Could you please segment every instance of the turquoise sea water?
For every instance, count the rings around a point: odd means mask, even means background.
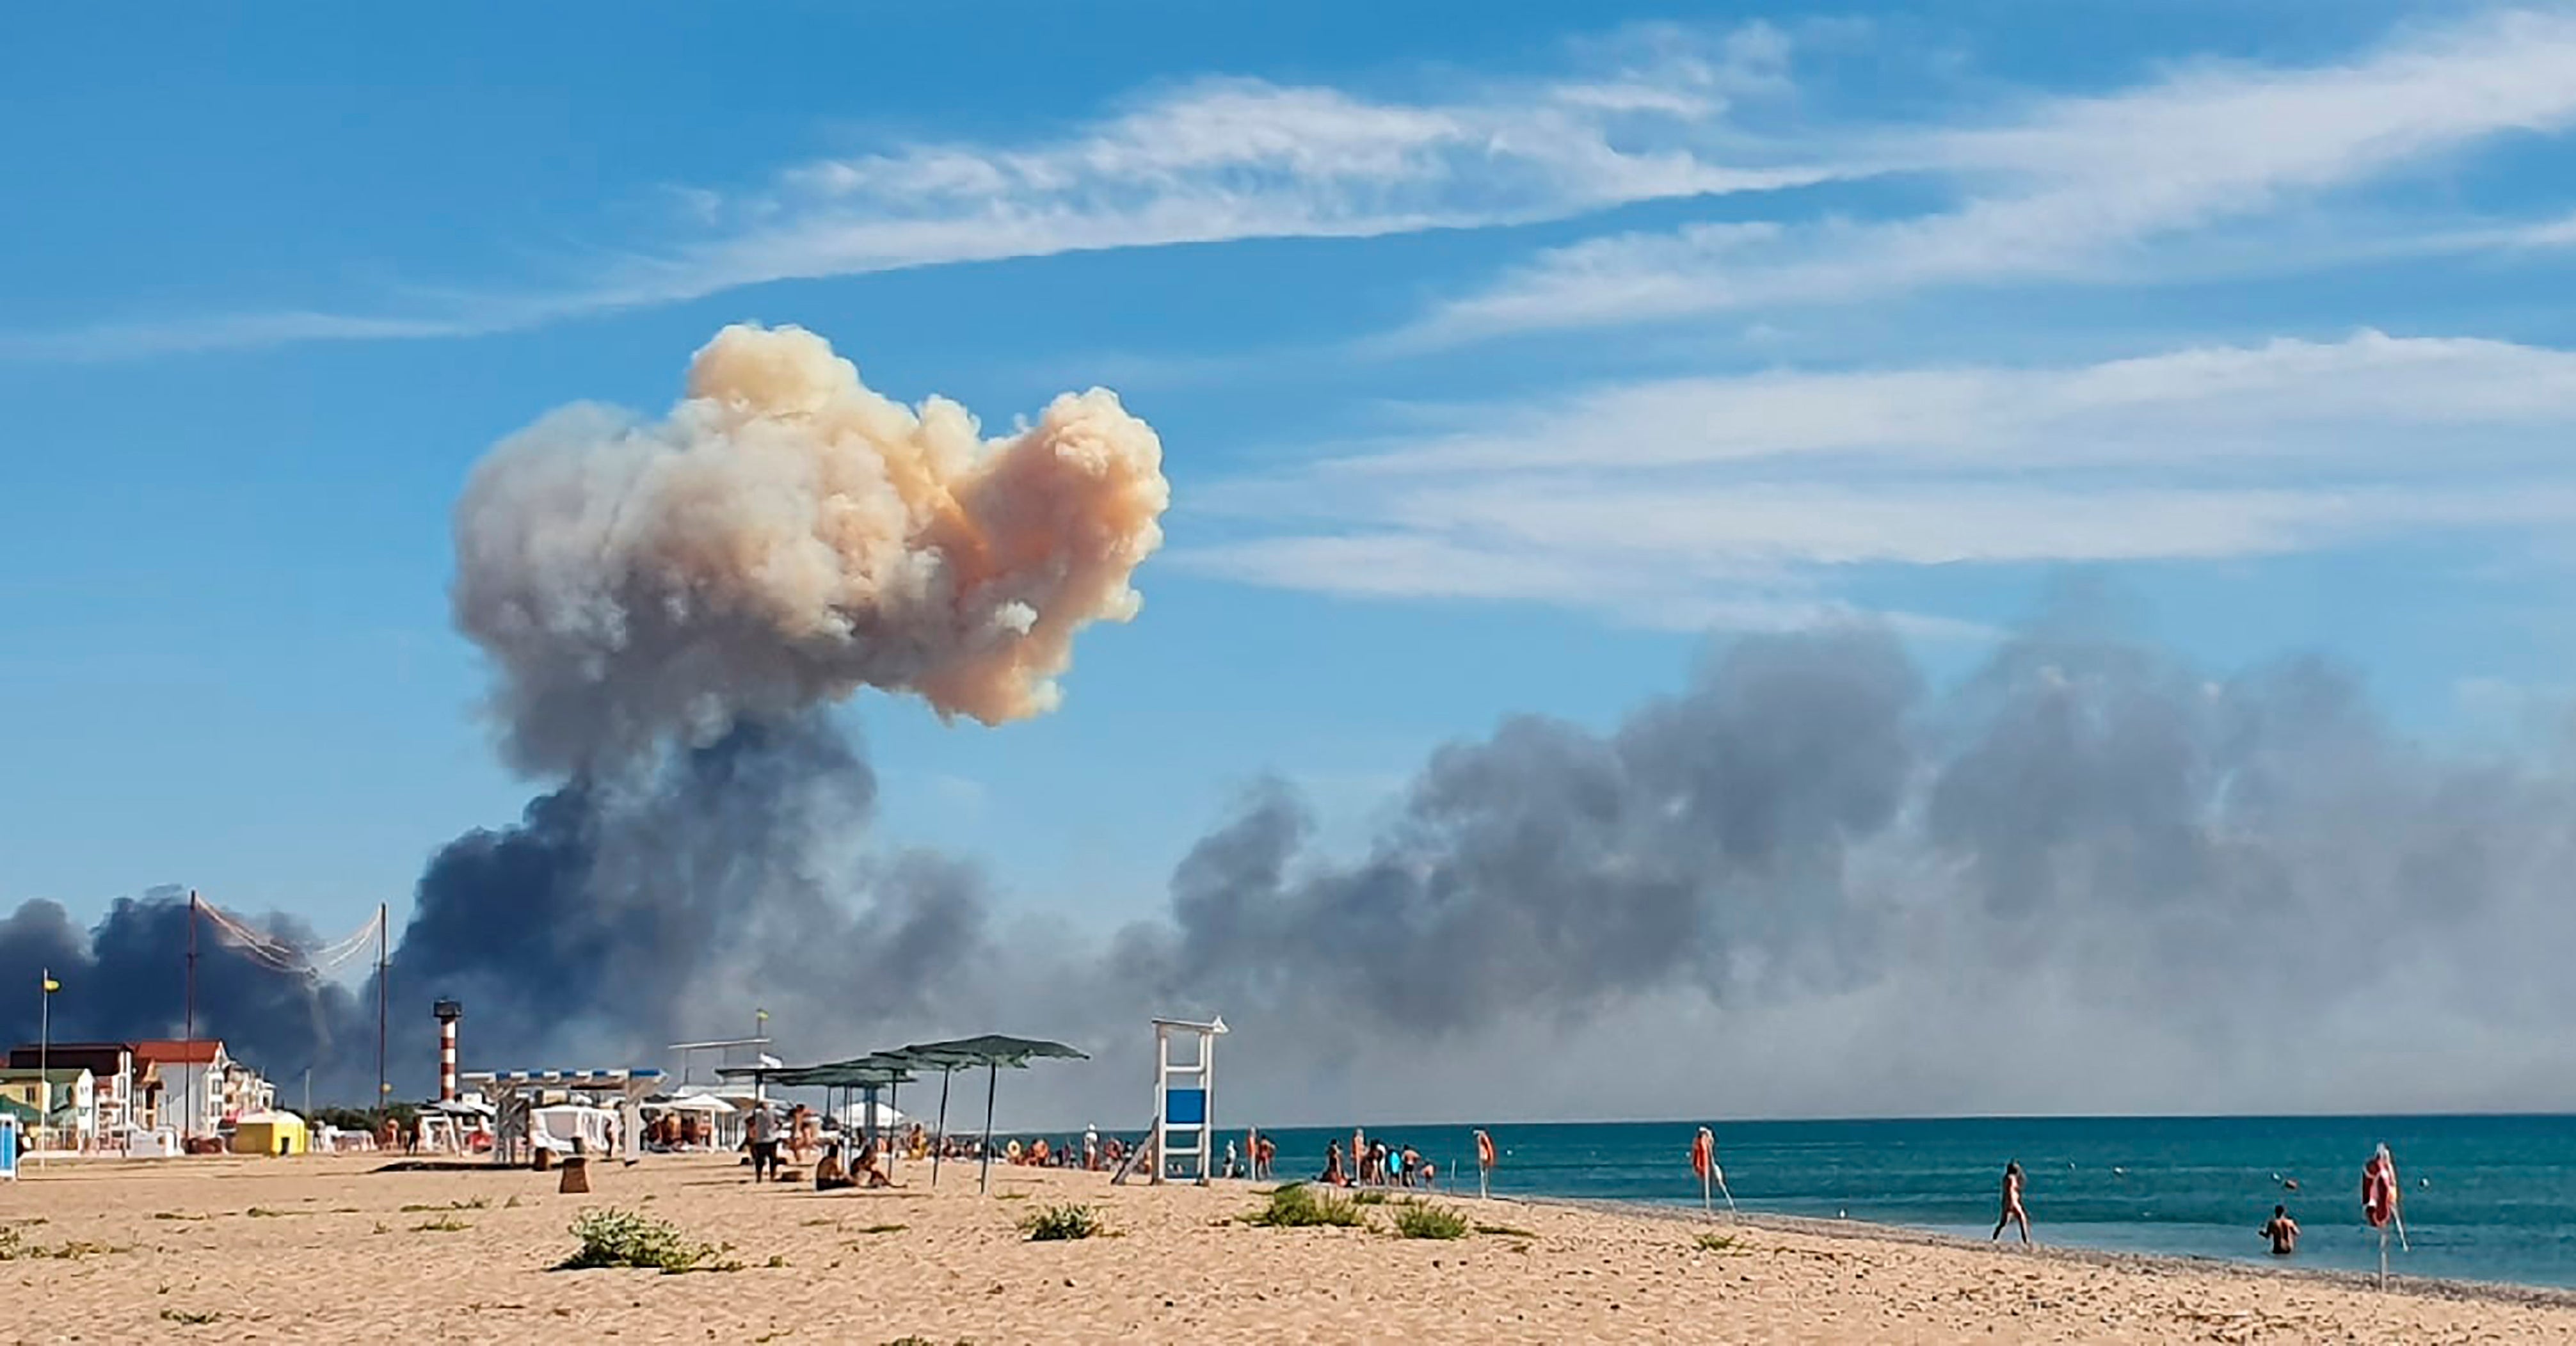
[[[2576,1288],[2576,1116],[2412,1116],[2379,1118],[2003,1119],[1715,1123],[1720,1164],[1737,1201],[1747,1211],[1880,1222],[1984,1238],[1993,1227],[2002,1167],[2017,1158],[2028,1174],[2026,1203],[2038,1241],[2102,1249],[2357,1271],[2376,1268],[2377,1236],[2359,1218],[2359,1171],[2377,1143],[2389,1143],[2401,1169],[2410,1252],[2391,1252],[2391,1269],[2402,1274]],[[1700,1188],[1687,1163],[1695,1122],[1491,1125],[1502,1159],[1491,1180],[1497,1194],[1698,1205]],[[1471,1132],[1466,1126],[1404,1125],[1370,1129],[1370,1138],[1414,1146],[1443,1168],[1441,1187],[1474,1192]],[[1314,1177],[1329,1138],[1348,1140],[1348,1128],[1279,1130],[1278,1178]],[[2306,1234],[2295,1257],[2275,1260],[2258,1233],[2276,1203],[2286,1204]],[[2299,1182],[2288,1191],[2273,1174]]]

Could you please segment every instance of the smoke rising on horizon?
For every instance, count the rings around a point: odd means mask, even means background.
[[[1020,1106],[1129,1122],[1145,1072],[1121,1052],[1148,1013],[1225,1013],[1228,1116],[1271,1122],[1389,1117],[2569,1107],[2576,1104],[2576,983],[2561,967],[2576,932],[2576,764],[2554,740],[2513,756],[2437,751],[2394,735],[2347,673],[2300,658],[2216,678],[2110,630],[2082,594],[2003,642],[1974,676],[1936,689],[1891,633],[1862,623],[1726,642],[1677,689],[1604,730],[1528,715],[1432,754],[1359,854],[1328,853],[1294,791],[1264,784],[1178,862],[1164,916],[1111,932],[1071,917],[997,922],[971,865],[871,842],[876,780],[829,706],[869,685],[993,724],[1047,709],[1080,626],[1133,614],[1132,570],[1159,541],[1160,444],[1105,392],[1058,400],[1029,431],[985,444],[955,406],[895,407],[808,333],[730,328],[699,354],[681,407],[651,425],[586,408],[557,413],[493,451],[458,504],[456,621],[492,655],[503,752],[546,784],[516,825],[459,837],[429,862],[393,966],[395,1005],[420,1034],[431,995],[463,997],[470,1064],[655,1060],[673,1037],[727,1031],[764,1004],[821,1051],[992,1029],[1068,1037],[1103,1055],[1098,1068],[1034,1072],[1010,1091]],[[0,919],[0,987],[69,968],[57,1026],[66,1037],[175,1031],[185,905],[165,895],[119,904],[90,932],[42,902]],[[215,950],[201,967],[200,1021],[272,1072],[371,1077],[373,994],[292,984]],[[33,1000],[0,995],[0,1034],[32,1034]],[[395,1053],[405,1093],[426,1087],[427,1052]]]
[[[801,330],[733,326],[696,353],[679,406],[657,423],[586,405],[560,410],[496,447],[474,471],[455,512],[455,621],[493,660],[502,751],[515,766],[560,784],[532,801],[516,827],[468,833],[440,850],[423,874],[388,983],[402,1003],[449,994],[466,1000],[479,1061],[527,1065],[568,1052],[613,1061],[654,1060],[677,1033],[748,1021],[756,1003],[816,1024],[866,1023],[909,1010],[983,940],[984,898],[971,870],[932,854],[884,854],[866,844],[876,783],[853,743],[823,712],[863,687],[920,696],[942,714],[999,724],[1052,710],[1079,629],[1137,613],[1132,571],[1159,546],[1168,496],[1158,437],[1104,389],[1057,398],[1026,431],[987,442],[962,406],[934,397],[913,411],[870,391],[821,338]],[[119,905],[86,935],[54,903],[29,903],[0,924],[0,975],[47,962],[67,975],[56,1024],[64,1037],[161,1035],[178,1031],[186,904],[165,894]],[[273,1072],[310,1064],[343,1094],[374,1065],[373,995],[265,973],[217,949],[224,978],[200,964],[199,1025]],[[391,1061],[407,1095],[422,1072],[412,1053]],[[0,1034],[31,1036],[15,1005],[0,1010]]]

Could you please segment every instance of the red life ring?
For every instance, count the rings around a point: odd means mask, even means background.
[[[1496,1164],[1496,1149],[1489,1135],[1482,1130],[1476,1130],[1474,1134],[1478,1165],[1484,1169],[1492,1169]]]
[[[2386,1227],[2394,1218],[2397,1199],[2394,1166],[2375,1158],[2365,1166],[2362,1185],[2363,1213],[2368,1224],[2375,1228]]]
[[[1690,1153],[1692,1167],[1695,1173],[1705,1179],[1710,1177],[1714,1169],[1714,1147],[1712,1134],[1703,1127],[1694,1139]]]

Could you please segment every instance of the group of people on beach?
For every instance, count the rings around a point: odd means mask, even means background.
[[[2003,1177],[1999,1219],[1989,1239],[1996,1242],[2007,1227],[2017,1227],[2024,1245],[2032,1242],[2029,1218],[2023,1201],[2024,1173],[2017,1160],[2008,1163]],[[2276,1204],[2269,1221],[2262,1226],[2259,1234],[2269,1242],[2274,1256],[2288,1256],[2295,1253],[2301,1233],[2300,1225],[2288,1214],[2285,1204]],[[2296,1190],[2296,1180],[2282,1180],[2288,1189]]]
[[[1361,1128],[1353,1128],[1347,1161],[1339,1139],[1328,1142],[1325,1164],[1318,1180],[1328,1185],[1424,1188],[1436,1187],[1436,1166],[1409,1145],[1391,1145],[1383,1140],[1370,1142]]]

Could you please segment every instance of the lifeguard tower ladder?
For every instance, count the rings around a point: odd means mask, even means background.
[[[1157,1064],[1155,1110],[1151,1141],[1151,1183],[1160,1184],[1179,1166],[1197,1185],[1207,1185],[1212,1176],[1214,1131],[1212,1100],[1212,1059],[1214,1038],[1229,1032],[1220,1015],[1206,1023],[1162,1018],[1154,1018]],[[1174,1060],[1175,1039],[1195,1039],[1196,1049],[1191,1060]]]

